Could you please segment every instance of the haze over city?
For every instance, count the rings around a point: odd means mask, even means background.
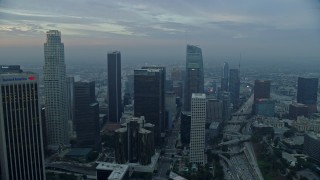
[[[108,50],[122,50],[123,62],[148,62],[171,61],[183,62],[185,58],[185,47],[186,43],[199,45],[203,50],[204,62],[218,61],[227,59],[236,60],[241,53],[244,60],[260,61],[292,59],[299,61],[314,60],[320,57],[319,50],[320,46],[319,3],[314,0],[301,1],[283,0],[267,0],[257,1],[253,0],[237,1],[192,1],[188,0],[168,1],[112,1],[96,0],[92,1],[82,0],[78,1],[64,0],[57,0],[53,2],[30,0],[0,0],[0,51],[2,62],[10,62],[14,61],[24,63],[41,63],[43,59],[43,43],[45,39],[45,31],[52,29],[56,29],[62,32],[66,50],[66,63],[94,61],[103,63]]]
[[[141,180],[270,180],[315,180],[320,178],[320,100],[319,80],[320,76],[320,0],[203,0],[199,1],[183,0],[170,1],[166,0],[60,0],[50,1],[28,0],[0,0],[0,180]]]

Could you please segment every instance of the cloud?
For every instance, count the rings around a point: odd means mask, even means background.
[[[128,0],[117,1],[111,0],[55,0],[55,2],[34,0],[0,0],[0,37],[6,40],[0,41],[0,46],[6,46],[10,40],[10,45],[24,41],[37,42],[31,38],[44,37],[44,33],[50,29],[57,29],[61,31],[64,39],[73,44],[70,40],[80,39],[88,45],[96,44],[103,45],[106,41],[124,47],[137,45],[146,46],[171,44],[184,46],[185,41],[198,44],[204,47],[224,48],[231,51],[240,47],[259,47],[265,45],[266,49],[273,46],[268,43],[275,42],[284,48],[292,45],[292,38],[296,44],[307,44],[306,39],[311,41],[310,48],[319,47],[317,39],[320,30],[319,9],[319,3],[315,3],[311,0],[305,1],[281,0],[232,0],[228,1],[214,0],[203,0],[199,1],[185,0],[166,1]],[[241,45],[234,45],[241,40]],[[299,48],[308,48],[304,46]]]

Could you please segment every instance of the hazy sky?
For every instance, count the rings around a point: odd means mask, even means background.
[[[0,0],[0,62],[19,62],[23,61],[38,62],[43,62],[43,44],[45,40],[45,31],[53,29],[60,30],[65,47],[66,61],[84,61],[105,60],[107,51],[114,50],[120,50],[124,61],[159,61],[163,60],[170,61],[184,61],[186,43],[198,45],[203,49],[204,61],[210,61],[216,58],[225,57],[235,57],[242,53],[243,57],[262,59],[266,57],[320,57],[320,1],[312,0],[177,0],[59,0],[50,1],[44,0]]]

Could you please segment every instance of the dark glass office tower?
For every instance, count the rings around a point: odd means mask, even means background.
[[[191,123],[191,112],[183,111],[182,111],[180,115],[181,120],[180,133],[181,138],[181,142],[185,144],[189,144],[190,143],[190,139]]]
[[[199,47],[191,45],[187,45],[186,60],[186,74],[185,81],[184,102],[184,110],[186,111],[190,111],[191,109],[191,97],[192,93],[203,93],[204,91],[204,77],[203,64],[202,51]]]
[[[224,62],[223,67],[222,77],[228,79],[229,77],[229,66],[228,62]]]
[[[93,147],[97,143],[99,135],[99,105],[95,97],[95,82],[93,81],[91,82],[75,82],[74,87],[74,100],[75,104],[74,109],[75,109],[74,118],[74,127],[76,132],[77,138],[77,147]]]
[[[167,125],[167,124],[165,120],[165,99],[166,85],[166,69],[165,67],[161,67],[153,66],[155,67],[146,66],[141,68],[144,69],[150,69],[159,70],[160,76],[160,93],[159,91],[160,110],[159,108],[160,113],[161,131],[161,132],[165,132]]]
[[[122,115],[122,111],[121,90],[121,55],[119,51],[115,51],[113,52],[109,52],[108,55],[108,98],[109,102],[108,106],[109,106],[108,116],[108,120],[112,122],[120,122],[120,119]]]
[[[237,109],[239,105],[240,87],[240,80],[239,69],[230,69],[229,78],[229,86],[230,96],[230,100],[233,105],[233,108],[236,109]]]
[[[228,79],[226,78],[221,78],[221,91],[228,91]]]
[[[44,180],[45,178],[42,133],[42,126],[38,95],[38,76],[33,73],[10,73],[6,72],[5,74],[0,74],[0,153],[1,175],[0,179],[7,180]]]
[[[271,81],[267,80],[264,81],[260,80],[255,80],[254,85],[254,100],[261,99],[265,99],[270,98],[270,91]]]
[[[309,114],[313,114],[313,113],[317,112],[317,100],[318,82],[318,78],[307,78],[299,77],[298,80],[297,98],[297,102],[300,103],[304,104],[308,106]]]
[[[144,116],[147,123],[151,123],[155,125],[155,129],[154,138],[156,144],[159,145],[161,139],[162,121],[164,121],[164,108],[162,111],[162,107],[161,98],[162,100],[161,94],[162,88],[161,90],[162,73],[160,69],[140,69],[138,70],[134,70],[134,116],[139,117]]]
[[[222,70],[221,86],[221,90],[224,91],[228,91],[229,81],[229,66],[228,62],[224,62]]]

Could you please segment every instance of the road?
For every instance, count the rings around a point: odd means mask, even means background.
[[[171,164],[172,164],[174,160],[172,157],[172,155],[176,155],[179,150],[175,146],[177,141],[179,137],[180,127],[180,123],[181,121],[179,117],[178,119],[174,120],[173,125],[173,127],[171,131],[166,133],[167,135],[166,140],[164,144],[164,148],[163,149],[165,153],[159,158],[158,165],[158,176],[156,176],[152,179],[156,179],[163,178],[167,179],[167,171],[170,170]]]
[[[228,175],[224,178],[229,179],[245,179],[250,180],[261,179],[261,173],[259,169],[256,165],[256,159],[252,158],[254,155],[253,149],[243,145],[243,141],[239,140],[239,137],[234,137],[231,135],[241,135],[246,141],[251,135],[251,131],[250,127],[251,123],[251,120],[247,120],[247,114],[250,114],[252,110],[253,98],[252,94],[249,99],[242,105],[236,113],[239,116],[233,116],[231,120],[227,124],[224,128],[223,133],[224,131],[224,137],[232,138],[228,141],[236,143],[231,143],[225,142],[224,144],[228,145],[228,150],[231,152],[238,152],[242,149],[245,150],[240,153],[232,154],[226,165],[222,167],[227,168],[223,171],[228,172]],[[241,129],[241,124],[244,124],[244,128]]]

